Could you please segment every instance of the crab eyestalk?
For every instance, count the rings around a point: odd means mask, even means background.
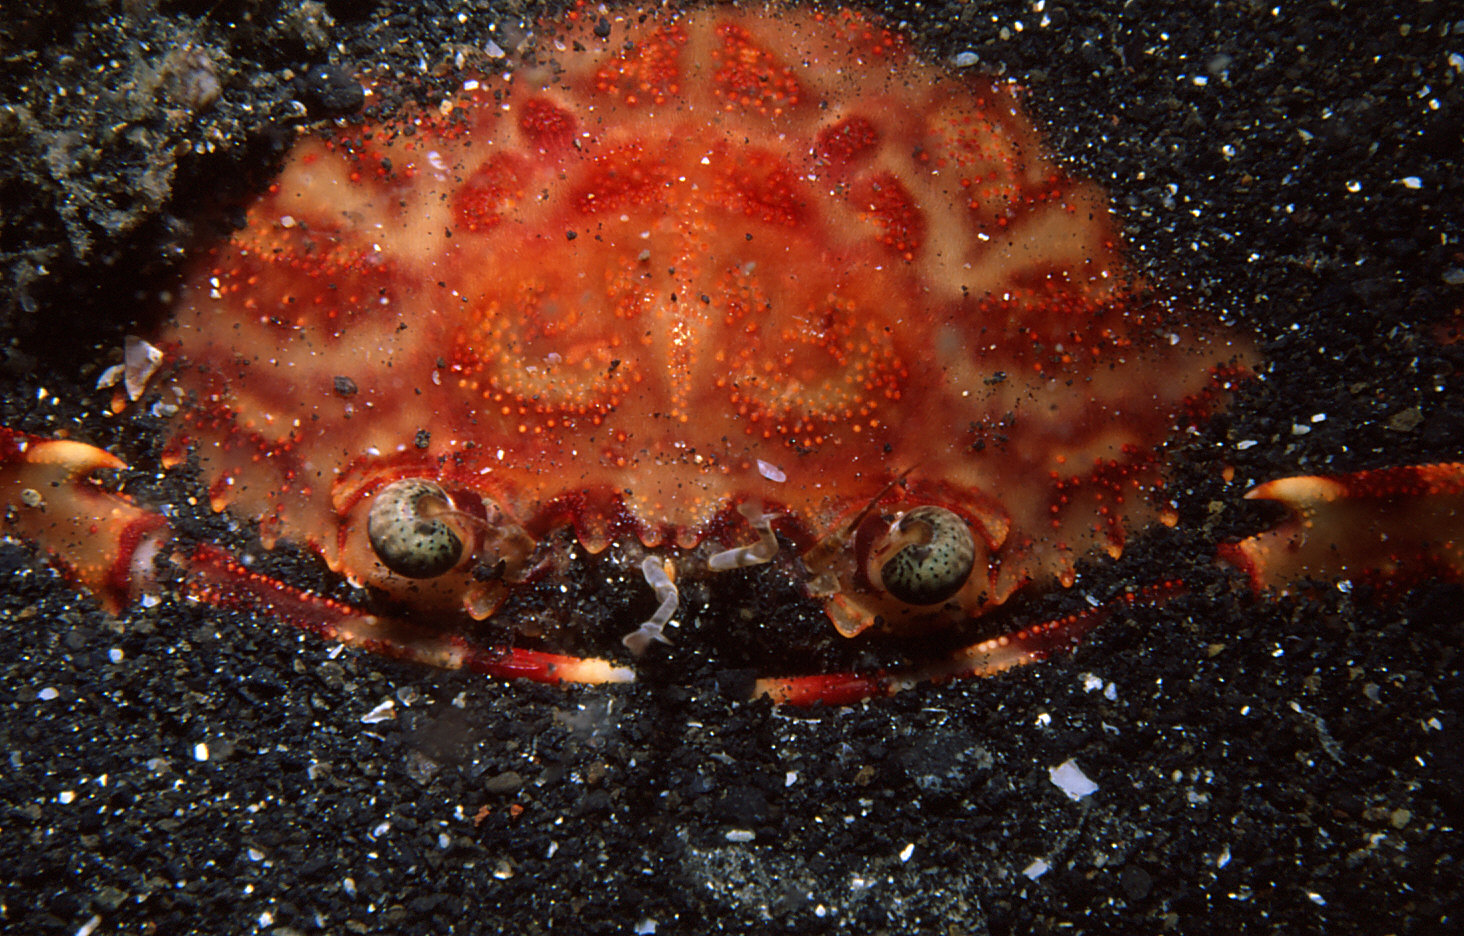
[[[375,495],[367,520],[367,531],[372,548],[382,565],[398,575],[412,579],[431,579],[445,574],[457,566],[463,557],[466,530],[460,530],[464,515],[457,510],[451,498],[441,486],[425,479],[410,478],[389,483]]]
[[[959,593],[970,577],[976,562],[976,542],[968,525],[960,516],[944,508],[927,505],[912,509],[896,519],[866,559],[866,572],[872,584],[902,602],[916,606],[934,606],[949,600]]]

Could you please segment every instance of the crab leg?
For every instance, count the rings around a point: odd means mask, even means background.
[[[1285,590],[1304,579],[1353,578],[1371,582],[1414,583],[1433,577],[1457,582],[1464,577],[1464,462],[1367,470],[1339,476],[1296,476],[1263,483],[1246,494],[1246,499],[1275,501],[1287,506],[1290,516],[1272,529],[1221,549],[1221,555],[1248,575],[1255,590]]]
[[[1108,616],[1108,609],[1096,609],[1086,613],[1042,624],[965,647],[938,663],[901,670],[761,678],[754,684],[754,696],[767,696],[775,702],[803,706],[816,704],[847,705],[872,697],[889,696],[923,682],[938,682],[954,679],[992,676],[1009,669],[1046,659],[1051,653],[1076,645],[1084,635]]]
[[[873,697],[888,696],[922,682],[942,682],[954,679],[993,676],[1003,671],[1043,660],[1074,648],[1089,632],[1109,618],[1117,610],[1138,603],[1160,603],[1184,591],[1183,585],[1175,580],[1135,590],[1098,607],[968,645],[940,661],[900,670],[769,678],[757,680],[753,696],[767,696],[775,702],[803,706],[816,704],[845,705]]]
[[[0,428],[0,502],[5,508],[5,531],[40,546],[77,584],[94,594],[109,613],[117,612],[156,587],[155,560],[173,545],[173,534],[164,517],[135,505],[127,497],[107,491],[93,477],[100,470],[125,468],[125,464],[105,451],[78,442],[43,439]],[[169,556],[181,571],[181,590],[190,598],[221,607],[274,617],[322,638],[391,657],[452,669],[466,669],[502,678],[524,678],[547,683],[597,683],[633,681],[633,672],[601,659],[572,657],[515,648],[480,647],[456,636],[365,613],[340,602],[310,594],[244,568],[219,548],[203,544],[190,550],[178,549]]]

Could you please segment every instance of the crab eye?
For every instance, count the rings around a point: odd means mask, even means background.
[[[956,595],[965,584],[974,567],[976,555],[975,542],[967,522],[949,509],[927,505],[912,509],[897,519],[869,555],[867,573],[872,581],[892,596],[910,605],[923,606],[939,604]]]
[[[463,540],[448,519],[456,510],[444,488],[426,479],[411,478],[392,482],[381,489],[375,496],[367,518],[367,532],[372,547],[381,563],[393,572],[406,578],[425,579],[441,576],[455,567],[463,555]]]

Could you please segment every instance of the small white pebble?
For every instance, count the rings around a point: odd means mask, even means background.
[[[747,843],[755,840],[755,834],[752,830],[734,829],[728,831],[725,835],[725,839],[730,842],[737,843]]]
[[[360,718],[364,724],[374,724],[395,719],[395,702],[391,699],[386,699]]]
[[[37,693],[37,698],[43,701],[52,701],[59,697],[59,691],[53,687],[48,687]]]
[[[207,762],[209,758],[209,750],[207,744],[200,742],[193,747],[193,756],[196,762]]]
[[[1031,880],[1035,881],[1047,873],[1050,869],[1050,865],[1042,859],[1038,858],[1031,862],[1022,872],[1024,876]]]
[[[907,863],[913,855],[915,847],[913,843],[908,843],[899,854],[899,860],[903,863]]]

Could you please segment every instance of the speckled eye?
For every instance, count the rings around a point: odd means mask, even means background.
[[[939,604],[955,596],[965,584],[974,567],[976,550],[971,530],[964,519],[947,509],[928,505],[915,508],[900,516],[869,555],[867,573],[873,582],[897,599],[911,605],[922,606]]]
[[[371,545],[381,563],[393,572],[406,578],[425,579],[441,576],[455,567],[463,556],[463,540],[448,519],[455,509],[450,497],[438,484],[424,479],[412,478],[392,482],[381,489],[375,496],[368,515],[367,530]]]

